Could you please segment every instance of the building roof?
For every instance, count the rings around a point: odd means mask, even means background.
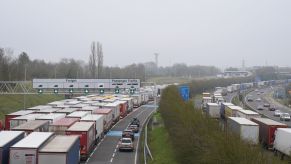
[[[32,132],[32,133],[17,143],[10,147],[13,148],[38,148],[43,144],[51,137],[52,137],[54,133],[50,132]]]

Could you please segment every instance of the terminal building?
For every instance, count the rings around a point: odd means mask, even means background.
[[[246,77],[251,75],[251,73],[247,71],[225,71],[222,73],[217,75],[217,77],[227,78],[240,77]]]

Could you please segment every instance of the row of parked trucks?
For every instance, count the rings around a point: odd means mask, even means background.
[[[0,132],[0,164],[50,164],[54,163],[59,164],[77,164],[82,160],[86,160],[88,156],[97,144],[117,121],[125,117],[128,113],[132,112],[134,107],[137,107],[148,102],[150,97],[145,94],[137,94],[132,96],[124,95],[93,95],[76,97],[76,98],[52,102],[45,105],[36,106],[5,115],[5,130]]]
[[[291,129],[285,124],[272,120],[268,118],[262,118],[260,114],[251,110],[247,110],[228,102],[218,102],[211,98],[206,104],[206,108],[204,110],[207,116],[211,118],[218,119],[222,120],[225,124],[224,129],[229,132],[239,135],[241,139],[246,141],[252,144],[257,144],[261,143],[265,148],[272,150],[277,153],[280,153],[283,159],[284,155],[291,156]],[[203,93],[203,96],[207,96],[212,97],[209,93]]]

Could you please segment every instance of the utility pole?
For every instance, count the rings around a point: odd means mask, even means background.
[[[24,67],[24,80],[26,83],[27,69],[27,64],[25,64]],[[26,107],[26,93],[24,93],[23,96],[24,96],[23,99],[23,109],[27,108]]]
[[[158,73],[158,58],[159,54],[157,53],[155,53],[154,55],[155,57],[155,61],[156,69],[155,73],[156,72],[157,75]]]
[[[159,54],[157,53],[154,54],[155,58],[155,62],[157,69],[158,67],[158,58]]]

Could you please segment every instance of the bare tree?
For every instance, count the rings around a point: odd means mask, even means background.
[[[91,44],[91,53],[89,59],[89,67],[91,74],[92,77],[95,78],[100,78],[102,73],[103,63],[103,53],[102,46],[98,41],[97,43],[93,42]]]
[[[98,57],[97,62],[97,69],[98,73],[97,74],[97,78],[101,78],[102,71],[103,67],[103,56],[102,43],[101,45],[98,41],[97,44],[97,59]]]
[[[89,57],[89,69],[91,73],[91,76],[92,78],[96,78],[96,74],[97,66],[98,62],[97,64],[97,50],[95,42],[92,42],[91,45],[91,53]]]

